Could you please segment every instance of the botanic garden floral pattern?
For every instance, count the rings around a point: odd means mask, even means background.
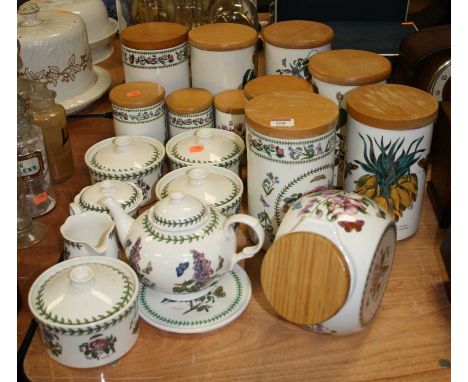
[[[40,327],[41,329],[42,338],[44,345],[53,355],[57,357],[61,355],[62,351],[62,346],[59,342],[59,336],[51,331],[49,331],[46,327],[41,325]]]
[[[126,243],[126,247],[132,246],[130,251],[129,257],[128,259],[130,264],[137,274],[141,282],[146,285],[150,287],[155,287],[155,283],[150,281],[147,276],[151,273],[153,269],[151,262],[152,261],[148,261],[147,265],[143,268],[140,267],[140,263],[141,259],[140,252],[142,248],[141,241],[141,237],[138,237],[134,244],[132,245],[132,241],[129,239]]]
[[[135,183],[140,188],[142,192],[143,198],[145,200],[148,198],[150,191],[151,188],[149,184],[146,183],[143,179],[144,178],[138,178]]]
[[[217,128],[235,133],[240,136],[243,136],[245,133],[245,124],[243,123],[234,123],[231,119],[226,126],[226,124],[219,124],[218,123]]]
[[[212,127],[213,121],[213,117],[212,106],[207,110],[199,113],[184,115],[171,112],[168,113],[168,121],[169,125],[176,128],[185,129],[192,129],[204,127]]]
[[[186,301],[176,301],[165,298],[160,302],[166,304],[176,303],[177,304],[185,304],[188,308],[181,314],[188,314],[192,312],[209,312],[216,302],[217,299],[222,298],[226,296],[223,286],[219,286],[213,291],[209,291],[207,294],[195,299]]]
[[[354,160],[355,163],[363,169],[366,173],[358,178],[355,182],[355,192],[372,199],[388,212],[395,221],[398,221],[406,209],[411,208],[417,197],[418,193],[418,180],[416,174],[410,172],[412,164],[418,163],[425,149],[419,147],[423,140],[424,136],[414,139],[405,151],[404,147],[405,137],[399,138],[385,142],[383,136],[378,140],[367,135],[365,139],[360,133],[359,135],[364,144],[363,155],[364,160]],[[381,153],[376,157],[376,147]]]
[[[122,45],[122,59],[124,64],[127,65],[139,68],[164,68],[174,66],[186,61],[188,57],[188,46],[186,42],[173,48],[156,51],[143,51],[130,49]]]
[[[84,354],[85,357],[90,360],[99,360],[104,359],[116,352],[115,351],[115,343],[118,339],[112,335],[105,336],[102,334],[97,334],[89,338],[89,341],[84,343],[79,346],[79,351]]]
[[[307,54],[305,58],[299,58],[295,59],[291,62],[288,61],[286,57],[281,60],[281,68],[277,69],[275,73],[282,75],[291,75],[303,78],[310,81],[311,76],[308,70],[309,59],[313,56],[318,53],[318,50],[313,49]]]
[[[113,117],[116,121],[135,124],[139,123],[150,122],[160,118],[165,115],[165,110],[164,103],[162,102],[158,104],[147,108],[128,109],[124,108],[114,105],[112,106],[113,112]]]
[[[211,260],[205,259],[205,254],[196,250],[191,250],[193,262],[193,274],[192,278],[180,283],[175,284],[173,288],[173,293],[192,293],[197,292],[209,285],[219,278],[220,276],[218,272],[222,266],[223,259],[218,256],[218,266],[216,272],[212,267]],[[180,263],[178,267],[182,267]]]
[[[325,219],[332,222],[336,222],[346,232],[360,232],[365,224],[365,221],[360,217],[367,214],[368,208],[373,202],[368,199],[361,196],[335,190],[321,191],[323,192],[308,195],[296,202],[290,209],[297,211],[297,216],[301,216],[306,214],[318,219]],[[377,208],[376,216],[384,219],[386,215],[383,210]]]

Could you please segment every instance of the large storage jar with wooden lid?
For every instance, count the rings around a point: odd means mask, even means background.
[[[333,174],[335,135],[334,129],[338,119],[338,107],[331,101],[310,91],[285,91],[268,93],[258,96],[247,102],[245,109],[246,121],[248,206],[248,214],[259,219],[266,232],[264,249],[268,248],[272,242],[283,217],[288,208],[304,194],[330,188],[332,184]]]
[[[255,29],[245,25],[230,23],[216,23],[203,25],[194,29],[189,32],[189,41],[191,48],[191,64],[192,86],[209,90],[213,96],[225,90],[242,88],[245,83],[255,75],[255,50],[257,39],[257,33]]]
[[[185,132],[191,129],[206,128],[214,128],[213,108],[212,105],[213,101],[213,97],[208,90],[199,88],[188,88],[186,89],[180,89],[170,94],[166,98],[166,103],[168,111],[168,121],[169,139],[180,133]]]
[[[155,82],[163,86],[167,94],[181,88],[186,88],[190,86],[187,36],[188,32],[185,26],[176,23],[162,22],[150,22],[131,26],[123,30],[120,37],[122,50],[122,59],[124,68],[125,82],[131,82],[142,81]]]
[[[308,81],[302,78],[292,76],[270,75],[265,75],[256,78],[247,83],[244,89],[244,93],[247,100],[250,100],[256,96],[277,91],[312,91],[312,84]]]
[[[159,84],[148,82],[129,82],[117,86],[112,89],[109,96],[112,105],[115,136],[130,135],[148,136],[156,139],[164,145],[166,138],[166,123],[164,98],[165,94],[165,89]]]
[[[347,128],[346,123],[347,118],[346,113],[346,94],[351,90],[359,86],[380,83],[385,83],[390,74],[392,69],[391,64],[387,58],[375,53],[361,50],[343,49],[341,50],[333,50],[319,53],[311,58],[308,65],[311,80],[320,95],[324,96],[335,102],[339,106],[340,112],[340,118],[337,128],[337,138],[335,155],[334,185],[342,189],[344,181],[344,161],[345,153]]]
[[[333,29],[325,24],[304,20],[289,20],[272,24],[266,27],[263,32],[264,47],[265,53],[265,74],[275,74],[292,75],[304,78],[309,80],[308,67],[308,60],[314,55],[320,52],[330,50],[334,34]]]
[[[438,104],[434,97],[423,91],[409,86],[392,84],[377,84],[359,87],[349,92],[347,101],[348,121],[348,132],[346,152],[346,165],[348,169],[345,179],[345,191],[353,191],[371,198],[386,210],[397,223],[397,240],[404,239],[414,234],[418,228],[425,187],[427,164],[432,139],[433,123],[437,115]]]

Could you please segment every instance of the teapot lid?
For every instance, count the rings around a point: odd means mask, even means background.
[[[168,141],[166,145],[167,149],[167,155],[176,162],[193,165],[204,164],[219,164],[231,161],[237,161],[245,150],[245,146],[241,137],[234,133],[225,130],[210,128],[200,128],[181,133],[175,136]]]
[[[64,261],[48,269],[35,280],[29,292],[28,301],[31,310],[37,319],[50,325],[59,326],[70,326],[74,329],[83,329],[82,325],[88,326],[107,320],[127,310],[135,302],[138,292],[138,278],[132,269],[125,263],[117,259],[106,257],[85,256]]]
[[[82,210],[106,213],[109,211],[106,206],[99,201],[106,196],[112,196],[120,205],[126,213],[128,213],[138,207],[143,200],[143,196],[139,188],[132,183],[118,180],[104,180],[84,188],[76,197],[75,202]]]
[[[200,200],[193,196],[184,193],[184,192],[177,191],[175,192],[171,192],[167,198],[162,199],[153,206],[151,215],[152,215],[153,224],[161,230],[174,230],[178,231],[183,230],[192,230],[203,225],[208,218],[210,212],[207,206],[203,204]]]
[[[346,260],[341,252],[333,242],[318,234],[307,232],[294,232],[285,235],[276,240],[268,250],[262,263],[261,272],[261,282],[263,290],[267,299],[277,313],[287,320],[297,324],[318,324],[334,316],[346,302],[350,287],[350,272]]]
[[[226,206],[238,201],[242,194],[243,190],[242,180],[233,172],[227,169],[217,166],[189,167],[180,168],[170,172],[161,178],[156,187],[156,194],[159,199],[166,198],[170,193],[178,191],[183,191],[217,208],[227,208]]]

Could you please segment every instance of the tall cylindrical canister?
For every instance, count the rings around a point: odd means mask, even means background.
[[[285,213],[293,203],[305,194],[330,188],[332,184],[333,174],[335,135],[335,128],[338,118],[338,107],[331,101],[310,91],[285,91],[268,93],[258,96],[247,102],[245,109],[246,122],[248,214],[259,219],[266,232],[264,249],[268,248],[273,241],[277,230]]]
[[[289,20],[275,23],[268,26],[264,29],[263,34],[265,54],[265,74],[275,74],[292,75],[308,79],[310,78],[308,71],[308,60],[314,55],[320,52],[330,50],[334,34],[333,29],[327,25],[317,22],[302,20]]]
[[[131,26],[123,30],[120,37],[122,50],[122,58],[126,83],[140,81],[157,83],[163,86],[167,94],[181,88],[186,88],[190,86],[187,36],[188,32],[185,26],[176,23],[162,22],[150,22]]]
[[[340,112],[340,116],[338,124],[336,128],[337,136],[335,155],[334,186],[339,188],[343,188],[344,178],[344,161],[345,153],[347,128],[346,97],[347,92],[359,86],[380,83],[385,83],[390,74],[392,69],[391,64],[387,58],[375,53],[361,50],[343,49],[341,50],[333,50],[319,53],[310,59],[308,66],[312,81],[318,93],[332,100],[338,105]]]
[[[169,139],[178,134],[192,129],[205,128],[213,128],[214,124],[213,107],[212,108],[213,97],[208,90],[199,88],[188,88],[184,89],[180,89],[170,94],[166,98],[166,104],[168,112],[168,127]]]
[[[194,29],[189,32],[189,43],[190,43],[192,86],[209,90],[214,96],[225,90],[242,88],[245,83],[255,75],[255,49],[258,36],[255,29],[245,25],[230,23],[216,23],[203,25]]]
[[[345,190],[359,193],[372,199],[387,211],[396,222],[398,240],[404,239],[414,234],[418,228],[425,186],[428,157],[432,140],[433,123],[437,115],[438,104],[434,97],[423,91],[409,86],[390,84],[376,84],[359,87],[349,92],[347,101],[348,121],[348,133],[346,151],[346,159]]]
[[[312,86],[310,82],[302,78],[292,76],[270,75],[265,75],[256,78],[247,83],[244,89],[244,93],[247,100],[250,100],[256,96],[277,91],[312,91]]]
[[[166,138],[166,122],[164,96],[165,98],[165,90],[161,85],[150,82],[128,82],[115,87],[110,91],[109,96],[112,106],[115,136],[127,135],[148,136],[156,139],[164,145]]]
[[[242,137],[245,135],[245,116],[244,112],[246,100],[242,89],[235,89],[231,90],[227,90],[218,94],[214,97],[215,119],[215,126],[216,128],[230,131]]]

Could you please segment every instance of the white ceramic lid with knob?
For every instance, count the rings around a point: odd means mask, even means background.
[[[79,325],[88,325],[107,320],[125,310],[135,302],[139,287],[137,276],[129,266],[120,260],[107,257],[81,257],[60,263],[50,268],[38,277],[31,287],[29,294],[29,305],[35,317],[41,321],[55,326],[60,325],[71,325],[75,328]]]
[[[91,147],[85,154],[85,161],[89,168],[99,172],[112,173],[143,173],[147,170],[156,166],[160,165],[164,156],[164,148],[160,142],[153,138],[141,136],[118,136],[120,137],[109,138],[99,142]]]
[[[234,161],[238,161],[245,149],[245,145],[241,137],[234,133],[224,130],[208,128],[201,128],[182,133],[175,136],[168,141],[166,145],[167,156],[173,161],[185,166],[204,164],[209,164],[220,165],[223,167],[228,167],[227,163]]]
[[[243,192],[243,183],[239,176],[231,171],[221,167],[208,165],[206,166],[195,166],[183,167],[170,172],[160,179],[156,187],[156,194],[158,199],[166,198],[171,192],[182,191],[198,198],[207,204],[211,204],[222,213],[229,212],[235,212],[240,202]]]
[[[86,211],[93,211],[103,213],[108,213],[108,209],[101,202],[102,198],[108,196],[112,196],[121,206],[127,214],[131,215],[136,212],[143,199],[143,195],[141,189],[132,183],[118,180],[105,180],[83,188],[79,194],[75,196],[74,201],[70,206],[71,209],[74,214],[79,214]]]

